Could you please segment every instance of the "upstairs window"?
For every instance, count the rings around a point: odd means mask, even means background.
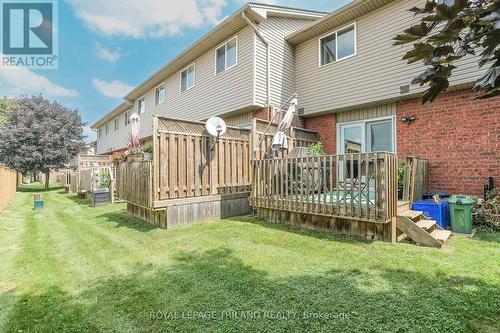
[[[191,65],[181,72],[181,92],[187,91],[195,86],[195,64]]]
[[[165,85],[160,85],[162,86],[157,87],[155,91],[155,105],[157,106],[165,102]]]
[[[143,114],[145,111],[145,97],[142,97],[138,100],[137,109],[138,114]]]
[[[320,43],[320,65],[322,66],[356,55],[356,28],[354,23],[352,25],[334,32],[327,36],[320,38],[319,45]]]
[[[237,65],[237,36],[223,45],[216,49],[216,74],[218,74],[233,67]]]
[[[119,129],[119,124],[118,120],[119,122],[118,118],[115,118],[114,121],[114,129],[115,131]]]
[[[124,124],[126,127],[129,123],[130,125],[129,113],[128,111],[124,113]]]
[[[98,138],[101,138],[102,136],[102,128],[99,128],[98,131]]]
[[[109,133],[109,124],[106,124],[105,127],[105,134],[108,135]]]

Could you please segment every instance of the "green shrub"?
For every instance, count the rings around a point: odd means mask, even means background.
[[[487,200],[481,199],[476,200],[474,207],[473,216],[474,220],[474,224],[479,230],[486,231],[492,231],[490,232],[500,231],[500,188],[496,188],[491,191],[487,196]]]
[[[323,146],[321,142],[316,142],[318,143],[314,143],[308,146],[308,154],[311,156],[322,156],[326,155]]]
[[[153,153],[153,145],[151,144],[145,144],[140,147],[141,152],[146,153]]]
[[[405,164],[400,164],[398,167],[398,188],[403,188],[404,182],[404,180],[406,168]]]
[[[106,188],[110,189],[111,187],[111,178],[108,170],[103,169],[101,170],[100,170],[96,173],[99,179],[99,188]]]

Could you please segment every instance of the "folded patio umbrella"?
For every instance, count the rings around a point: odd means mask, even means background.
[[[282,120],[278,126],[276,134],[273,138],[272,145],[272,150],[277,151],[288,149],[288,145],[286,133],[291,126],[294,116],[297,111],[297,107],[298,103],[297,98],[291,100],[288,110]]]
[[[134,113],[130,118],[130,122],[131,126],[130,128],[129,145],[130,148],[138,148],[139,146],[139,141],[140,121],[140,117],[136,114],[138,113]]]

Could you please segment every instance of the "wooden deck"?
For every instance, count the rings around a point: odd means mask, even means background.
[[[267,156],[264,148],[271,141],[277,125],[272,123],[268,133],[263,133],[263,129],[268,122],[253,119],[252,129],[245,129],[229,126],[226,134],[216,140],[207,133],[204,123],[161,117],[153,117],[153,161],[126,161],[117,168],[117,195],[127,201],[130,213],[162,227],[169,227],[181,224],[198,222],[220,218],[251,213],[254,209],[248,204],[252,182],[251,161],[252,157]],[[317,141],[317,133],[293,127],[289,146],[307,146]]]
[[[298,158],[273,159],[252,161],[253,180],[251,202],[256,208],[274,209],[300,213],[321,215],[339,218],[377,223],[389,223],[397,215],[397,199],[396,184],[397,180],[396,155],[391,153],[366,153],[364,154],[353,154]]]

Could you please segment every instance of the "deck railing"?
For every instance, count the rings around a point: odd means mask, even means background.
[[[404,161],[405,171],[403,191],[403,200],[409,202],[410,204],[416,201],[421,199],[423,194],[427,191],[427,177],[428,162],[425,160],[417,157],[411,156],[407,156]]]
[[[377,152],[367,153],[296,158],[288,158],[257,160],[252,161],[252,172],[253,178],[251,202],[255,207],[281,210],[365,221],[384,223],[389,222],[397,214],[397,158],[394,153]]]

